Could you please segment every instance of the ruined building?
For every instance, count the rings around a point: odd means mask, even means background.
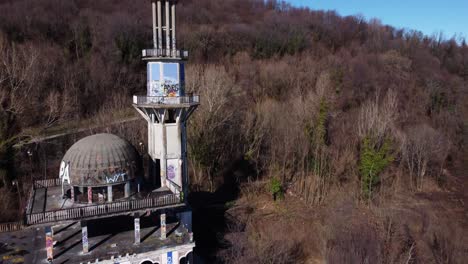
[[[132,263],[143,264],[158,263],[162,264],[193,263],[193,250],[195,243],[193,239],[191,210],[187,203],[188,183],[186,122],[200,102],[198,96],[184,94],[184,62],[188,54],[176,48],[176,0],[152,0],[154,47],[142,51],[143,60],[147,63],[147,95],[133,97],[133,106],[148,123],[148,150],[150,168],[146,174],[141,167],[140,157],[134,147],[127,141],[111,134],[96,134],[77,141],[65,154],[57,171],[57,178],[34,181],[24,216],[24,222],[18,226],[3,227],[3,230],[22,229],[0,234],[3,261],[31,263]]]

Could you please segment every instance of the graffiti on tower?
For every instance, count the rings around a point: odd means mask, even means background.
[[[161,87],[161,64],[159,63],[148,63],[147,65],[148,77],[147,82],[147,86],[148,96],[163,96],[162,90]]]
[[[183,70],[179,63],[169,63],[153,62],[149,62],[147,67],[148,69],[148,77],[147,82],[148,90],[148,96],[153,97],[176,97],[181,95],[180,89],[181,85],[180,80],[180,71],[184,71]]]
[[[168,159],[167,162],[167,178],[172,182],[179,186],[182,186],[182,183],[180,175],[180,170],[179,172],[180,166],[180,160],[178,159]]]
[[[163,87],[164,91],[163,91],[165,96],[173,97],[181,95],[179,93],[180,88],[179,85],[179,76],[178,69],[179,64],[177,63],[164,63],[163,72]]]

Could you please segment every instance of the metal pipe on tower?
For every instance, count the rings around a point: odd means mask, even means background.
[[[157,5],[158,23],[158,49],[161,50],[162,48],[162,15],[161,0],[157,0]]]
[[[170,55],[168,54],[171,48],[170,43],[170,12],[169,1],[166,0],[165,6],[166,14],[165,18],[166,22],[166,55]]]
[[[176,49],[176,4],[174,0],[172,3],[172,49],[175,57]]]
[[[158,45],[157,40],[157,34],[158,28],[157,30],[156,11],[156,1],[154,0],[152,0],[152,16],[153,22],[153,45],[155,49],[159,48],[156,46]]]

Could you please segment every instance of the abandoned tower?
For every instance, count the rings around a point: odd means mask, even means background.
[[[0,234],[0,238],[4,241],[3,260],[14,260],[14,252],[22,252],[23,263],[111,263],[164,264],[193,263],[193,250],[195,246],[192,230],[192,213],[187,203],[188,183],[186,126],[187,120],[199,104],[199,96],[185,94],[184,83],[184,63],[188,53],[176,49],[176,0],[152,0],[153,47],[142,51],[143,60],[147,63],[147,95],[133,97],[133,106],[148,123],[148,142],[149,170],[141,169],[138,153],[129,142],[112,134],[97,134],[81,139],[71,146],[62,159],[57,178],[34,181],[25,211],[24,222],[19,230]]]

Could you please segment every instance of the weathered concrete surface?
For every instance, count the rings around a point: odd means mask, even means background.
[[[157,214],[141,216],[141,226],[140,228],[141,240],[140,244],[135,245],[134,222],[133,216],[123,216],[97,220],[88,222],[89,253],[83,255],[82,246],[81,227],[79,221],[68,225],[54,226],[54,263],[86,263],[89,261],[93,263],[96,259],[103,260],[110,260],[113,255],[116,259],[120,256],[144,254],[163,248],[167,250],[173,247],[178,247],[191,244],[189,235],[186,229],[182,227],[173,219],[168,219],[167,230],[167,239],[163,240],[160,239],[159,221],[159,216]],[[12,263],[46,263],[45,238],[45,233],[44,228],[36,228],[15,232],[0,234],[0,258],[3,264]]]

